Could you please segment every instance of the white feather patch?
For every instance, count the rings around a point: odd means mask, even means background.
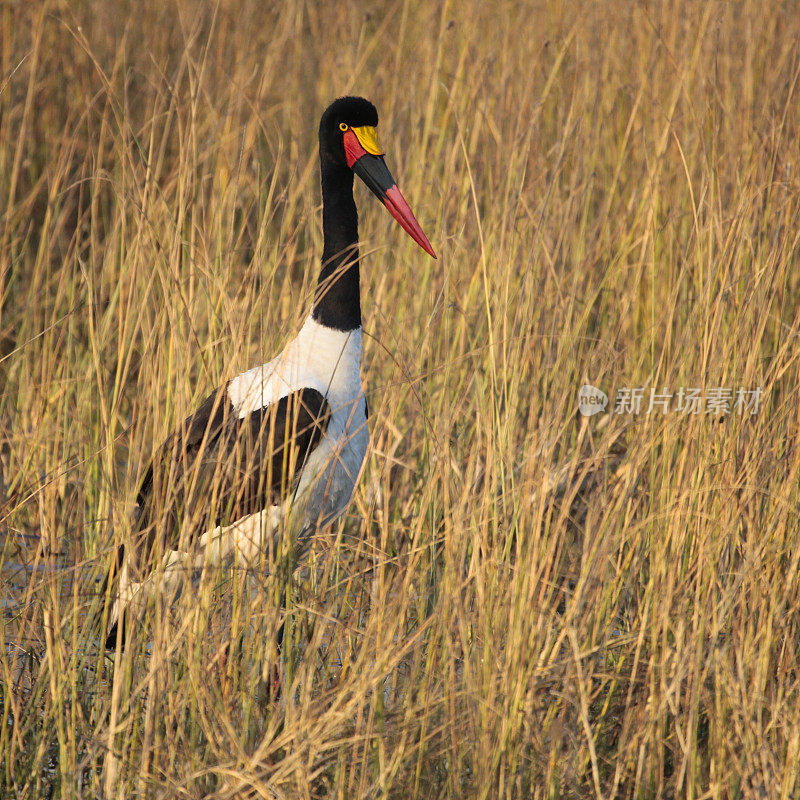
[[[361,328],[347,332],[338,331],[321,325],[309,316],[298,334],[274,360],[239,375],[230,382],[228,389],[229,398],[239,418],[243,418],[254,411],[268,406],[295,391],[305,388],[313,388],[325,395],[332,408],[354,402],[361,393],[360,366],[362,339]]]

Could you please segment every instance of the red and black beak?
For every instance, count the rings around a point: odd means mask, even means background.
[[[374,128],[365,126],[361,128],[350,128],[344,135],[345,152],[348,164],[374,194],[385,206],[391,214],[416,243],[435,259],[436,254],[408,204],[402,195],[385,163]]]

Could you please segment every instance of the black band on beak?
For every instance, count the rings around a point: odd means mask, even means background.
[[[376,156],[365,153],[356,160],[352,166],[353,170],[382,203],[403,228],[427,253],[436,258],[434,251],[408,204],[403,197],[385,163],[383,156]]]

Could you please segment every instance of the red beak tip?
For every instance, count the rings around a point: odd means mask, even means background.
[[[395,183],[385,193],[381,199],[388,211],[419,246],[436,260],[437,256],[410,208]]]

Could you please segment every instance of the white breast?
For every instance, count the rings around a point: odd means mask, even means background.
[[[341,406],[354,402],[362,393],[360,377],[360,363],[362,339],[361,328],[347,332],[338,331],[321,325],[309,316],[298,334],[274,360],[239,375],[230,382],[228,389],[229,398],[239,417],[243,418],[257,409],[263,408],[302,388],[313,388],[325,395],[334,413]]]
[[[303,388],[314,388],[326,397],[331,413],[325,436],[306,462],[296,495],[297,499],[302,498],[305,520],[311,525],[327,524],[340,515],[349,502],[367,450],[369,439],[366,415],[366,404],[360,380],[362,329],[344,332],[322,326],[309,316],[298,334],[274,360],[243,373],[232,380],[228,389],[229,398],[238,416],[242,418]]]

